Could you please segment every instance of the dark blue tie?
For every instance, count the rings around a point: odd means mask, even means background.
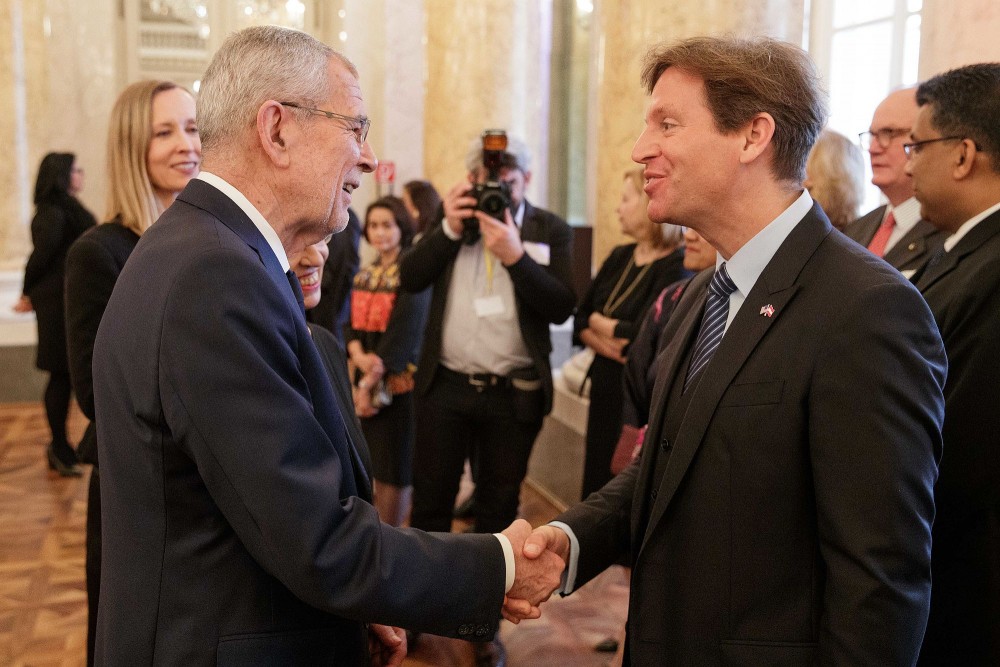
[[[293,293],[304,316],[305,314],[305,310],[303,294],[302,294],[300,282],[295,274],[291,269],[286,272],[286,277],[292,289]]]
[[[709,292],[703,318],[683,390],[686,392],[691,382],[708,363],[719,345],[723,336],[729,312],[729,297],[737,288],[726,270],[726,264],[722,263],[715,273],[709,287]]]

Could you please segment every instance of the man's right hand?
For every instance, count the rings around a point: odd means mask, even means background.
[[[527,521],[517,520],[502,532],[511,542],[515,560],[515,581],[504,602],[503,614],[506,619],[515,623],[527,618],[537,618],[540,614],[538,605],[549,598],[560,584],[562,573],[565,568],[565,560],[569,553],[569,541],[567,536],[559,530],[565,542],[564,556],[555,550],[545,547],[550,543],[559,548],[558,536],[550,538],[545,531],[536,537]],[[553,531],[558,530],[548,526],[543,526],[534,532],[542,531],[546,528]],[[526,548],[529,544],[533,544],[530,550]]]
[[[467,196],[473,185],[466,179],[458,183],[444,196],[443,205],[446,223],[453,234],[457,236],[463,234],[464,230],[463,219],[474,217],[475,197]]]

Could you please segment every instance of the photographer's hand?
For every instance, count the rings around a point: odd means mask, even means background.
[[[504,209],[504,223],[480,211],[474,213],[480,224],[480,229],[486,248],[498,258],[504,266],[510,266],[517,262],[524,255],[524,251],[519,230],[515,224],[509,209]]]
[[[476,198],[468,196],[468,192],[472,189],[472,184],[467,180],[455,185],[444,197],[443,205],[446,223],[453,234],[457,236],[462,234],[464,230],[463,220],[472,216],[476,202]]]

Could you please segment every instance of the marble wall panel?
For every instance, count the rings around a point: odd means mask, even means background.
[[[544,207],[547,203],[549,91],[552,7],[550,0],[515,2],[508,0],[482,0],[475,2],[454,2],[450,0],[425,0],[427,47],[427,84],[423,131],[425,176],[444,193],[466,175],[464,157],[470,144],[487,128],[502,128],[524,140],[533,152],[532,179],[528,189],[528,199]]]
[[[31,198],[38,165],[42,157],[49,151],[74,152],[87,173],[85,188],[80,199],[100,218],[105,197],[104,158],[107,116],[118,88],[114,58],[116,4],[111,0],[92,0],[84,4],[73,0],[11,0],[0,8],[0,106],[0,138],[8,148],[9,159],[0,163],[0,184],[7,195],[0,204],[0,269],[18,270],[31,250],[29,227],[33,209]]]
[[[1000,62],[1000,42],[997,38],[1000,33],[1000,3],[996,0],[964,0],[957,2],[950,0],[924,0],[921,18],[921,42],[919,72],[921,80],[955,67],[980,62]]]

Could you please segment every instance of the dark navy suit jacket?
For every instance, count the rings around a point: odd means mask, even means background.
[[[492,536],[433,535],[383,526],[371,504],[363,441],[352,439],[292,288],[262,235],[236,204],[212,186],[195,179],[140,241],[120,275],[98,331],[94,355],[95,402],[102,476],[104,549],[96,660],[103,665],[168,664],[358,665],[365,660],[365,621],[469,638],[490,638],[497,629],[504,584],[504,559],[499,542]]]

